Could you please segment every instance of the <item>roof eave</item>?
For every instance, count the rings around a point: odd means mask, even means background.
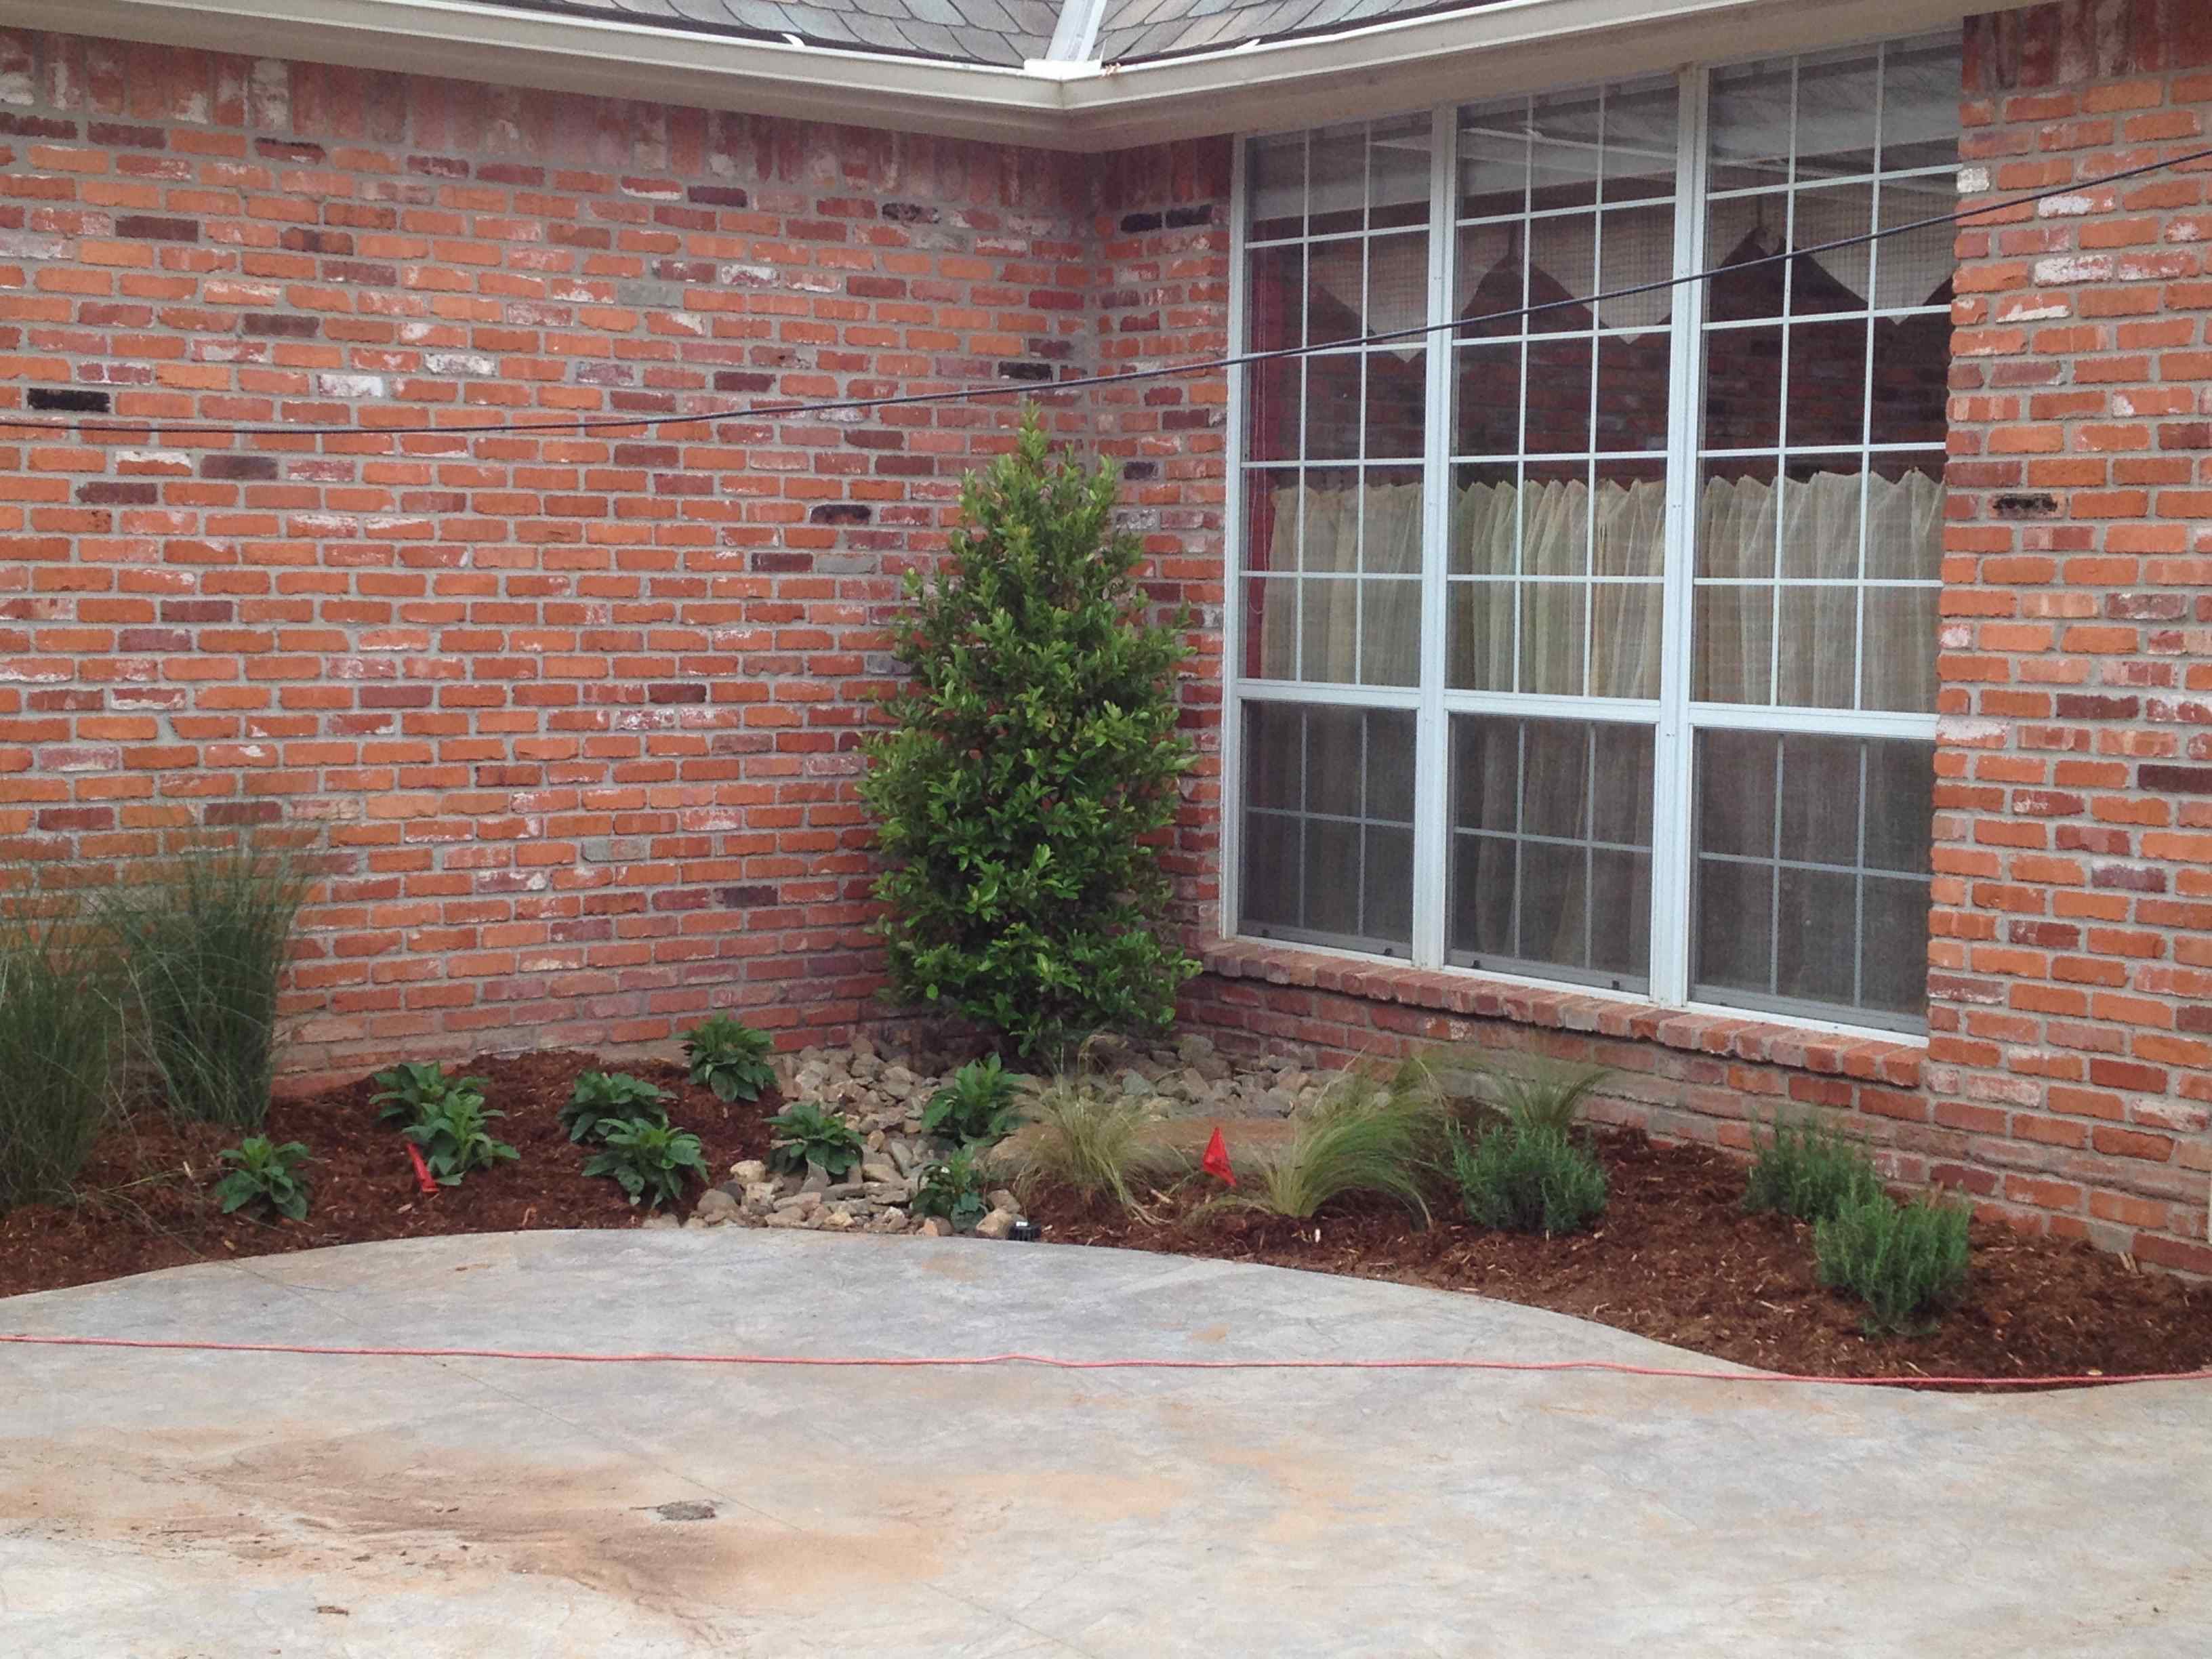
[[[1704,58],[1741,57],[1906,33],[2030,0],[1506,0],[1475,9],[1377,24],[1330,35],[1172,58],[1088,73],[1062,64],[1046,73],[661,29],[630,22],[441,0],[0,0],[0,21],[12,26],[507,84],[1067,149],[1096,150],[1222,133],[1277,130],[1657,70]]]

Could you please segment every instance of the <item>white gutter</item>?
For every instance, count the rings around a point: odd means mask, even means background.
[[[1375,25],[1336,34],[1118,67],[1063,59],[1015,70],[805,46],[448,0],[0,0],[0,25],[274,58],[293,58],[379,70],[1085,151],[1231,132],[1281,129],[1662,70],[1687,63],[1904,34],[2032,0],[1504,0],[1471,11]],[[1063,51],[1086,47],[1073,28]],[[1081,20],[1095,40],[1097,9]]]

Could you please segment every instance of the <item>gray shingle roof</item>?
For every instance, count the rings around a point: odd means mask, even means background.
[[[515,9],[611,18],[671,29],[770,39],[796,36],[807,44],[1010,67],[1047,56],[1063,5],[1087,6],[1093,0],[490,0]],[[1474,9],[1493,0],[1106,0],[1091,58],[1128,63],[1428,13]]]
[[[869,50],[1012,68],[1045,54],[1059,12],[1052,0],[491,0],[514,9],[608,18],[672,29],[778,40],[794,35],[807,44],[852,50]]]
[[[1493,0],[1108,0],[1094,55],[1107,63],[1126,62],[1237,46],[1254,40],[1267,40],[1331,29],[1353,27],[1392,18],[1475,9]]]

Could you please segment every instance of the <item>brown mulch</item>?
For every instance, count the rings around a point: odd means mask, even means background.
[[[429,1197],[421,1194],[402,1137],[368,1102],[378,1087],[367,1079],[309,1097],[273,1103],[264,1132],[275,1140],[304,1143],[313,1160],[302,1172],[312,1183],[310,1217],[301,1224],[220,1215],[208,1192],[219,1150],[240,1139],[240,1131],[204,1124],[176,1124],[159,1112],[145,1112],[105,1136],[78,1181],[82,1200],[70,1206],[25,1206],[0,1216],[0,1296],[55,1288],[210,1259],[230,1259],[373,1240],[541,1228],[603,1228],[635,1225],[641,1218],[613,1181],[581,1174],[589,1150],[570,1143],[556,1116],[582,1070],[627,1070],[672,1092],[671,1121],[700,1137],[709,1172],[719,1181],[735,1160],[765,1156],[769,1137],[762,1120],[779,1109],[773,1090],[757,1103],[725,1103],[670,1062],[600,1061],[590,1054],[549,1050],[515,1057],[478,1056],[457,1069],[487,1079],[487,1107],[507,1114],[489,1127],[520,1155]]]
[[[1596,1231],[1557,1240],[1491,1232],[1445,1215],[1419,1229],[1401,1207],[1377,1203],[1334,1206],[1312,1224],[1166,1203],[1148,1220],[1048,1194],[1033,1207],[1048,1240],[1260,1262],[1478,1293],[1577,1315],[1676,1346],[1763,1369],[1817,1375],[2021,1377],[2183,1371],[2212,1367],[2212,1287],[2146,1272],[2092,1248],[1977,1221],[1967,1299],[1926,1336],[1869,1337],[1856,1304],[1817,1285],[1809,1229],[1788,1218],[1742,1213],[1743,1165],[1723,1153],[1613,1132],[1599,1138],[1612,1198]],[[556,1051],[471,1060],[462,1069],[487,1078],[489,1104],[507,1115],[492,1127],[522,1156],[428,1198],[419,1192],[400,1135],[378,1121],[368,1079],[272,1106],[266,1133],[309,1146],[313,1207],[304,1224],[219,1216],[209,1193],[216,1154],[238,1132],[146,1114],[106,1135],[81,1178],[78,1204],[22,1207],[0,1217],[0,1297],[176,1266],[379,1239],[529,1229],[631,1227],[641,1218],[612,1182],[581,1175],[586,1152],[569,1143],[556,1118],[579,1072],[603,1066],[590,1054]],[[605,1062],[648,1078],[672,1092],[671,1120],[699,1135],[715,1179],[737,1160],[764,1156],[776,1097],[726,1105],[668,1063]]]
[[[1472,1292],[1575,1315],[1673,1345],[1765,1370],[1826,1376],[2061,1376],[2195,1370],[2212,1367],[2212,1287],[2142,1271],[2086,1243],[2025,1235],[2001,1224],[1975,1222],[1967,1297],[1927,1335],[1869,1337],[1857,1304],[1818,1285],[1809,1227],[1784,1217],[1742,1213],[1743,1164],[1711,1148],[1653,1145],[1634,1133],[1607,1133],[1598,1146],[1612,1185],[1608,1206],[1595,1231],[1557,1239],[1494,1232],[1443,1214],[1424,1231],[1401,1207],[1374,1203],[1336,1208],[1304,1224],[1237,1211],[1166,1212],[1152,1222],[1066,1200],[1041,1206],[1048,1241],[1105,1245],[1276,1265]]]

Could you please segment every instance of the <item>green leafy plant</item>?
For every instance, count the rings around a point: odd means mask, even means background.
[[[1480,1069],[1488,1084],[1489,1104],[1505,1121],[1528,1127],[1548,1127],[1565,1133],[1573,1127],[1584,1103],[1599,1085],[1613,1074],[1609,1067],[1578,1066],[1541,1059],[1523,1061],[1516,1067],[1486,1062]]]
[[[826,1112],[817,1102],[806,1101],[793,1103],[765,1121],[775,1138],[768,1161],[771,1169],[781,1173],[804,1173],[810,1163],[821,1168],[832,1181],[841,1181],[860,1162],[864,1145],[859,1133],[845,1120]]]
[[[1313,1106],[1297,1118],[1289,1146],[1257,1163],[1251,1187],[1225,1194],[1217,1203],[1287,1217],[1309,1219],[1332,1200],[1355,1194],[1380,1194],[1397,1199],[1425,1222],[1430,1215],[1423,1178],[1433,1163],[1448,1119],[1432,1073],[1420,1062],[1409,1062],[1388,1079],[1358,1071],[1344,1073]]]
[[[1814,1224],[1815,1249],[1820,1282],[1855,1295],[1867,1304],[1869,1329],[1877,1332],[1901,1332],[1923,1328],[1934,1321],[1920,1318],[1954,1306],[1964,1291],[1969,1261],[1969,1214],[1964,1208],[1922,1198],[1901,1207],[1883,1195],[1847,1204]]]
[[[643,1203],[648,1210],[679,1201],[689,1181],[705,1178],[708,1170],[698,1136],[659,1121],[609,1120],[601,1125],[603,1149],[585,1164],[586,1176],[612,1177],[629,1195],[631,1205]]]
[[[420,1119],[404,1128],[403,1133],[422,1148],[429,1171],[441,1185],[456,1186],[472,1170],[489,1168],[496,1162],[517,1160],[519,1154],[513,1146],[495,1139],[489,1132],[489,1124],[505,1114],[484,1109],[479,1101],[465,1095],[451,1094],[427,1107]]]
[[[942,1002],[1006,1034],[1023,1054],[1048,1049],[1093,1028],[1167,1026],[1179,988],[1199,969],[1163,930],[1170,889],[1152,838],[1173,821],[1194,749],[1180,733],[1176,677],[1187,652],[1176,628],[1146,621],[1136,572],[1144,557],[1138,537],[1113,528],[1117,492],[1111,471],[1056,460],[1033,413],[1011,452],[964,482],[949,562],[932,583],[908,578],[909,612],[896,624],[896,647],[912,678],[890,705],[892,731],[872,742],[860,794],[875,817],[885,868],[875,890],[888,908],[881,927],[894,991],[908,1000]]]
[[[1483,1226],[1554,1236],[1583,1230],[1602,1213],[1608,1196],[1607,1178],[1595,1158],[1553,1121],[1540,1114],[1512,1118],[1470,1139],[1455,1127],[1450,1139],[1451,1163],[1468,1217]]]
[[[427,1109],[452,1097],[467,1097],[479,1106],[484,1104],[487,1079],[479,1076],[454,1077],[434,1063],[402,1062],[392,1068],[374,1075],[373,1081],[382,1086],[370,1102],[379,1106],[381,1121],[418,1121]]]
[[[266,1119],[278,1032],[279,988],[309,880],[288,856],[249,842],[181,855],[101,896],[100,913],[125,968],[144,1047],[172,1109],[183,1116],[254,1129]]]
[[[1005,1144],[1019,1150],[1010,1155],[1002,1148],[995,1156],[1006,1164],[1015,1188],[1028,1197],[1055,1186],[1085,1200],[1110,1199],[1125,1209],[1139,1208],[1139,1187],[1180,1173],[1186,1161],[1147,1139],[1145,1102],[1073,1074],[1057,1077],[1036,1096],[1026,1112],[1030,1125],[1018,1139]]]
[[[216,1184],[214,1190],[222,1212],[228,1215],[255,1201],[265,1203],[274,1212],[295,1221],[304,1220],[308,1212],[309,1185],[297,1171],[310,1160],[305,1145],[296,1142],[276,1145],[264,1135],[247,1138],[237,1146],[220,1152],[219,1160],[233,1166]]]
[[[651,1083],[628,1073],[592,1072],[581,1073],[575,1080],[569,1101],[562,1105],[558,1117],[574,1143],[590,1138],[602,1138],[601,1125],[610,1121],[665,1124],[668,1093]]]
[[[702,1022],[685,1035],[684,1049],[690,1066],[690,1082],[708,1086],[723,1101],[754,1101],[775,1082],[775,1071],[768,1060],[775,1042],[772,1036],[726,1015],[715,1015]]]
[[[992,1144],[1009,1134],[1019,1120],[1015,1076],[1005,1071],[997,1054],[961,1066],[947,1086],[939,1089],[931,1098],[922,1115],[924,1131],[967,1146]]]
[[[1778,1117],[1748,1172],[1742,1206],[1747,1212],[1778,1212],[1814,1223],[1844,1210],[1886,1196],[1882,1182],[1863,1143],[1809,1119],[1791,1125]]]
[[[975,1152],[963,1149],[927,1166],[911,1202],[911,1212],[922,1217],[937,1216],[947,1220],[957,1231],[967,1232],[988,1212],[988,1172]]]
[[[23,899],[0,913],[0,1212],[18,1204],[64,1200],[112,1112],[119,1029],[111,967],[86,936],[76,909]]]

